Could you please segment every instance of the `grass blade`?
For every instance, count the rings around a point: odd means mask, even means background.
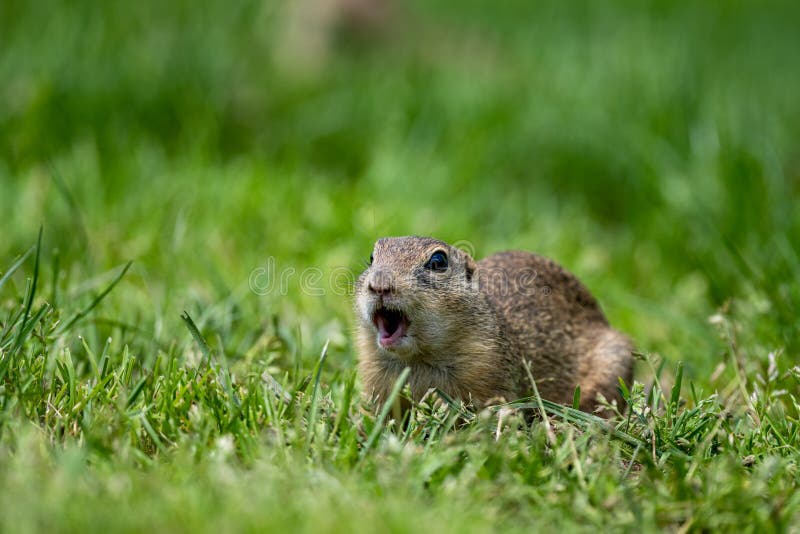
[[[31,286],[26,298],[26,302],[25,311],[22,318],[22,322],[18,334],[14,347],[11,352],[12,357],[18,352],[25,338],[24,334],[26,325],[30,315],[30,311],[35,297],[38,283],[42,234],[44,228],[40,227],[37,242],[33,276]]]
[[[90,242],[83,216],[78,204],[64,180],[53,163],[49,161],[50,174],[51,178],[57,189],[66,202],[72,216],[72,219],[78,231],[78,235],[85,251],[91,258],[91,251],[89,246]]]
[[[20,258],[16,260],[8,270],[0,278],[0,290],[4,286],[13,274],[25,261],[36,248],[35,246],[27,250]]]
[[[194,322],[188,313],[185,310],[180,316],[186,325],[192,336],[200,347],[201,350],[205,358],[206,362],[210,364],[211,358],[212,350],[202,335]]]
[[[680,397],[683,373],[683,366],[682,362],[678,362],[675,380],[671,391],[670,404],[670,413],[674,414],[676,413]]]
[[[60,334],[66,331],[78,321],[90,313],[113,289],[121,280],[130,268],[133,262],[129,261],[122,270],[106,288],[87,306],[76,314],[60,328],[57,333]]]
[[[315,433],[316,420],[319,407],[319,387],[321,378],[321,374],[324,362],[326,358],[329,344],[329,339],[325,344],[323,348],[318,362],[316,368],[313,391],[312,392],[311,404],[307,431],[306,436],[306,451],[309,452],[311,448],[311,443]]]
[[[395,382],[392,390],[389,396],[383,404],[377,420],[361,452],[360,456],[359,465],[363,462],[366,456],[371,449],[383,429],[383,425],[397,398],[405,384],[411,370],[408,366],[402,372]]]
[[[129,409],[134,403],[138,397],[141,393],[147,381],[147,377],[142,377],[139,381],[135,386],[131,392],[127,399],[126,406]]]

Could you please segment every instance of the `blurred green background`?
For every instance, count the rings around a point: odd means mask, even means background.
[[[133,270],[94,314],[101,334],[112,331],[114,322],[129,325],[124,337],[147,360],[155,343],[190,342],[178,314],[187,308],[212,331],[224,331],[229,355],[242,354],[272,322],[300,332],[312,360],[325,339],[332,339],[332,368],[351,369],[350,298],[328,291],[321,297],[304,293],[295,277],[284,294],[256,295],[247,288],[249,275],[273,257],[278,269],[319,267],[326,275],[339,266],[359,271],[376,237],[414,233],[470,242],[478,258],[503,249],[520,248],[551,256],[577,274],[598,297],[614,325],[632,335],[641,350],[686,362],[688,376],[702,382],[721,360],[718,334],[707,318],[722,309],[740,323],[752,362],[764,361],[768,351],[783,348],[794,357],[799,347],[800,209],[800,4],[790,1],[640,2],[480,1],[348,2],[140,2],[103,1],[51,2],[4,0],[0,5],[0,252],[3,269],[34,243],[39,225],[44,225],[44,263],[60,262],[59,300],[76,309],[115,274],[112,269],[132,258]]]

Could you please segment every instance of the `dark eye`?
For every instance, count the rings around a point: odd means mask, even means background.
[[[369,258],[369,265],[372,265],[374,260],[374,256],[372,253]]]
[[[425,267],[430,270],[437,271],[445,271],[448,267],[448,259],[446,254],[442,251],[434,252],[426,264]]]

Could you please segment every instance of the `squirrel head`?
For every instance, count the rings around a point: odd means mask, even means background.
[[[446,349],[448,343],[459,336],[458,330],[462,325],[465,310],[473,307],[479,298],[477,282],[475,278],[476,263],[467,253],[442,241],[426,237],[385,237],[375,243],[368,268],[361,274],[356,285],[356,310],[362,342],[368,344],[374,343],[374,351],[381,356],[392,357],[410,361]]]

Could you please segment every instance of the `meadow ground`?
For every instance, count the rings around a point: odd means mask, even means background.
[[[3,1],[0,5],[0,425],[0,531],[213,531],[452,532],[625,529],[656,530],[798,531],[800,523],[800,335],[800,4],[786,1],[616,2],[396,2],[385,27],[341,26],[319,40],[320,25],[301,23],[309,14],[277,2],[72,2]],[[340,282],[361,269],[375,237],[412,233],[465,242],[478,258],[509,247],[533,250],[558,259],[591,287],[614,325],[632,336],[641,352],[627,414],[605,429],[588,416],[549,405],[552,434],[540,420],[529,425],[511,408],[474,414],[435,398],[417,408],[406,427],[361,406],[351,332],[351,299]]]

